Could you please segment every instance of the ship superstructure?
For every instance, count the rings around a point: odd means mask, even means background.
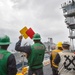
[[[66,2],[61,5],[61,6],[63,10],[63,14],[65,18],[65,22],[67,26],[67,27],[69,30],[69,36],[71,44],[71,50],[74,51],[75,49],[74,45],[75,33],[75,1],[73,0],[68,1],[66,4]]]

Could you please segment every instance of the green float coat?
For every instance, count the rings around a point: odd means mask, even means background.
[[[11,53],[6,50],[0,49],[0,75],[7,75],[7,63],[8,57],[9,57]]]
[[[45,50],[45,46],[39,43],[36,43],[31,46],[32,50],[30,55],[28,59],[28,64],[30,68],[35,69],[42,68],[43,67],[43,63],[42,63],[44,58]]]

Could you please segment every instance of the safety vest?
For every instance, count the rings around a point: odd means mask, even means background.
[[[52,53],[52,66],[56,68],[58,68],[58,67],[54,62],[54,60],[58,52],[59,52],[63,51],[61,50],[57,49],[59,50],[53,50]]]
[[[29,68],[34,69],[42,68],[43,67],[43,63],[42,63],[44,58],[45,50],[46,49],[44,45],[39,43],[36,43],[32,45],[31,48],[32,49],[31,52],[30,57],[29,55],[28,62]]]
[[[11,53],[6,50],[0,49],[0,75],[7,75],[7,60],[9,56]]]
[[[75,54],[69,51],[70,50],[66,50],[61,52],[59,52],[60,60],[60,61],[58,69],[60,75],[75,75]]]

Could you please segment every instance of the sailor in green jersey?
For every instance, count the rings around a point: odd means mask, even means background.
[[[16,75],[17,70],[16,67],[16,63],[14,55],[7,51],[7,49],[10,43],[10,38],[9,37],[5,35],[6,36],[0,37],[0,75]]]
[[[34,44],[30,46],[21,46],[22,36],[19,37],[19,41],[16,43],[15,50],[27,53],[28,64],[29,68],[28,75],[34,75],[32,74],[39,75],[43,75],[43,61],[46,48],[42,42],[41,44],[41,38],[39,34],[37,33],[35,34],[34,34],[33,38]]]

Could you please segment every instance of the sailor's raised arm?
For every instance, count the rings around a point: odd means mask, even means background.
[[[21,46],[21,44],[23,36],[21,36],[23,35],[19,36],[19,41],[16,43],[15,48],[16,51],[24,52],[28,54],[29,55],[31,51],[31,46]]]
[[[20,48],[23,36],[22,38],[22,35],[19,36],[19,41],[16,43],[15,48],[16,51],[21,51]]]

